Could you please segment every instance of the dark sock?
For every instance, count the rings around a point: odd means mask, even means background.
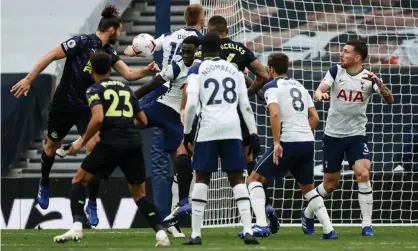
[[[139,209],[141,213],[146,219],[149,225],[153,228],[155,232],[157,232],[164,229],[162,225],[161,224],[160,217],[157,209],[155,205],[145,197],[142,198],[135,202]]]
[[[100,179],[95,177],[92,181],[92,182],[89,183],[88,187],[89,195],[89,199],[88,203],[91,204],[96,205],[96,201],[100,185]]]
[[[252,161],[248,163],[247,164],[247,171],[248,175],[250,175],[252,171],[253,171],[256,164],[256,161],[252,160],[254,161]]]
[[[268,188],[270,185],[273,186],[273,182],[269,181],[265,181],[267,182],[264,182],[263,187],[266,197],[266,205],[272,205],[272,189],[268,189]]]
[[[191,161],[191,157],[190,156],[185,154],[180,154],[182,155],[177,156],[176,166],[177,170],[177,181],[179,189],[179,197],[180,203],[186,201],[184,200],[189,198],[190,186],[191,183],[193,178],[193,173]]]
[[[85,203],[86,193],[86,187],[80,183],[74,183],[73,185],[72,183],[71,196],[71,208],[74,222],[83,222],[84,216],[84,211],[83,211]]]
[[[42,185],[49,187],[49,175],[53,164],[55,159],[55,155],[51,156],[53,157],[48,157],[45,152],[44,150],[41,156],[41,160],[42,164],[41,163],[42,171],[42,177],[41,181]]]

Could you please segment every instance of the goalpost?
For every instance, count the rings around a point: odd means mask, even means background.
[[[245,43],[265,65],[268,55],[273,52],[285,52],[290,58],[293,64],[288,74],[302,83],[311,92],[316,88],[331,65],[339,63],[339,52],[346,41],[353,39],[365,39],[369,46],[369,62],[364,66],[381,76],[395,97],[395,105],[382,105],[379,95],[374,95],[367,111],[369,121],[367,125],[368,146],[372,154],[372,184],[374,192],[373,224],[395,226],[418,225],[418,170],[414,170],[414,166],[418,166],[418,157],[408,152],[408,145],[413,144],[411,135],[418,132],[418,29],[415,25],[418,10],[416,6],[385,6],[383,1],[363,0],[193,0],[189,3],[200,3],[204,6],[206,22],[212,15],[221,15],[228,20],[230,39]],[[325,202],[333,224],[352,226],[361,224],[361,218],[357,195],[358,188],[353,172],[344,160],[340,186]],[[240,221],[231,189],[225,174],[219,172],[213,174],[208,197],[209,201],[205,212],[204,227],[219,227],[240,225]],[[283,226],[300,226],[300,212],[303,202],[301,193],[292,177],[287,177],[282,181],[276,181],[271,188],[273,195],[273,205]],[[316,103],[322,121],[315,133],[315,180],[317,186],[322,180],[322,140],[324,124],[329,104]],[[266,110],[254,96],[251,100],[256,117],[263,150],[270,145],[272,140]]]

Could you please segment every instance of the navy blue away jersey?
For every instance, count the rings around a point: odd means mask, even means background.
[[[103,106],[104,120],[100,129],[100,137],[101,141],[113,145],[120,145],[141,144],[141,138],[139,130],[135,127],[134,122],[137,113],[140,111],[139,104],[135,98],[130,87],[119,81],[114,81],[110,79],[106,79],[89,87],[86,93],[87,101],[90,107],[100,104]]]
[[[221,38],[221,58],[233,64],[239,71],[243,72],[247,66],[247,69],[253,61],[257,59],[252,51],[250,50],[244,45],[242,43],[233,41],[228,38]],[[203,61],[202,53],[200,47],[195,55],[195,62]]]
[[[119,57],[111,45],[107,44],[103,46],[101,40],[94,34],[89,35],[78,35],[62,43],[61,46],[65,53],[66,57],[66,61],[60,83],[58,86],[53,99],[53,104],[58,105],[64,105],[72,107],[78,107],[87,106],[87,103],[85,94],[88,87],[95,83],[90,73],[91,69],[91,64],[89,60],[90,56],[99,51],[107,52],[112,58],[112,65],[118,61]]]

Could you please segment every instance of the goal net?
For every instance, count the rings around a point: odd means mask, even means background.
[[[285,52],[291,60],[292,64],[289,75],[304,84],[308,90],[314,91],[329,68],[339,62],[339,54],[346,41],[354,39],[364,39],[369,47],[369,55],[365,67],[379,75],[394,94],[395,105],[383,105],[379,96],[374,95],[367,111],[369,121],[367,125],[368,146],[372,154],[372,183],[374,194],[373,224],[405,225],[418,223],[418,67],[418,2],[397,0],[202,0],[207,20],[214,15],[221,15],[228,20],[230,38],[243,43],[253,50],[262,63],[266,65],[268,55],[273,52]],[[345,160],[343,166],[340,187],[325,200],[328,211],[334,224],[361,224],[361,218],[357,195],[358,188],[353,172]],[[219,172],[214,174],[210,185],[209,198],[204,223],[206,227],[232,226],[240,223],[232,192],[225,174]],[[300,224],[300,212],[303,202],[301,193],[291,176],[287,176],[284,180],[274,182],[269,189],[272,193],[273,203],[282,224]],[[315,103],[320,115],[321,122],[315,133],[315,184],[322,182],[323,175],[322,162],[322,143],[323,131],[329,103]],[[266,111],[257,98],[252,96],[252,103],[264,151],[271,144],[272,140]]]

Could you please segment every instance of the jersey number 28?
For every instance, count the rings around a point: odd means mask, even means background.
[[[233,103],[237,100],[237,95],[235,91],[236,84],[234,80],[234,79],[228,77],[223,80],[222,83],[223,89],[224,87],[223,98],[224,100],[229,103]],[[213,83],[214,87],[214,89],[207,103],[207,105],[221,104],[222,103],[222,99],[215,99],[219,90],[219,83],[216,79],[210,78],[204,82],[204,88],[209,88],[210,84]],[[229,88],[228,83],[230,83],[230,87]]]
[[[129,117],[129,118],[133,116],[133,108],[130,102],[131,95],[129,91],[123,90],[119,90],[119,92],[114,91],[116,90],[109,89],[104,92],[104,96],[105,100],[112,100],[112,102],[105,114],[106,117]],[[125,107],[121,110],[116,109],[118,108],[120,102],[120,98],[123,98],[123,103],[124,101],[123,107]]]

